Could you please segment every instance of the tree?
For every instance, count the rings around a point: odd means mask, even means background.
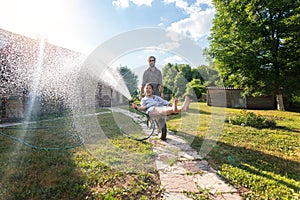
[[[206,89],[204,85],[202,83],[200,79],[193,79],[191,82],[187,83],[186,87],[186,91],[184,95],[184,96],[189,95],[192,99],[197,100],[199,100],[202,96],[202,94],[206,93]]]
[[[196,95],[195,99],[196,97],[198,100],[203,92],[204,85],[203,87],[204,80],[198,68],[191,68],[191,66],[187,64],[173,64],[167,63],[162,70],[163,78],[163,84],[165,88],[165,94],[172,90],[172,96],[175,96],[181,98],[186,95],[194,96]],[[196,89],[196,92],[191,90]],[[187,92],[187,86],[189,87]],[[191,82],[193,83],[189,84],[187,84]],[[201,92],[200,91],[199,87],[200,89],[201,87]]]
[[[185,77],[184,76],[183,72],[179,72],[176,76],[174,82],[173,94],[177,97],[182,97],[184,94],[186,90],[186,84],[188,83]]]
[[[178,70],[180,73],[181,71],[183,75],[187,81],[188,82],[190,82],[192,79],[192,70],[190,65],[186,64],[179,64],[178,66]]]
[[[163,85],[166,89],[167,87],[169,92],[170,89],[172,91],[174,87],[174,81],[176,76],[178,72],[172,64],[169,63],[165,65],[162,70],[163,81]]]
[[[131,95],[137,94],[136,93],[136,92],[138,88],[138,76],[133,73],[131,69],[130,69],[126,66],[121,66],[119,69],[120,73],[122,76],[126,84]]]
[[[207,86],[211,84],[217,85],[216,81],[219,77],[219,75],[217,69],[212,65],[207,66],[205,65],[201,65],[194,69],[197,70],[199,74],[200,72],[201,78],[201,83]],[[220,85],[218,85],[218,86],[222,86]]]
[[[198,68],[195,68],[191,69],[191,74],[192,72],[191,79],[191,80],[195,79],[199,79],[201,84],[205,83],[204,82],[204,79],[201,73]]]
[[[280,1],[274,0],[236,0],[232,1],[226,0],[213,0],[216,11],[210,38],[211,45],[209,51],[210,56],[214,59],[215,63],[226,86],[243,87],[246,94],[257,95],[275,94],[277,101],[277,108],[284,111],[282,94],[289,95],[300,93],[299,80],[300,82],[300,39],[299,35],[300,25],[300,8],[299,1],[291,0],[284,0]]]

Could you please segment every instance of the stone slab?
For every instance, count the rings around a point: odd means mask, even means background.
[[[161,183],[166,192],[171,192],[175,193],[187,191],[192,192],[198,192],[198,190],[195,184],[192,176],[184,175],[186,174],[181,174],[167,173],[159,172],[160,180],[161,178]]]
[[[200,188],[204,189],[208,189],[212,194],[223,193],[232,193],[232,192],[236,193],[237,191],[234,187],[230,185],[225,183],[225,181],[220,178],[217,174],[211,172],[207,172],[203,174],[194,174],[193,176],[193,180]]]

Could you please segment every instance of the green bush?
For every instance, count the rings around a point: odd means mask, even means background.
[[[275,128],[276,124],[276,121],[271,117],[266,117],[259,114],[255,114],[254,112],[251,112],[244,110],[239,113],[229,118],[229,123],[236,125],[247,126],[249,126],[257,128]]]

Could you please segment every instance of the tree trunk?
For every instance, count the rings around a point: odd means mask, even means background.
[[[285,110],[284,107],[283,98],[282,94],[276,94],[277,109],[278,110],[284,111]]]
[[[278,110],[284,111],[285,109],[284,110],[283,98],[279,85],[278,81],[276,81],[277,80],[279,80],[279,72],[277,67],[278,74],[277,72],[277,78],[275,80],[275,90],[276,97],[277,109]]]

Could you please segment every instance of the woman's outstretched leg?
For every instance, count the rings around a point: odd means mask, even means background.
[[[185,99],[184,103],[182,105],[181,110],[184,111],[188,110],[189,108],[189,107],[191,101],[190,97],[186,96]]]
[[[178,99],[176,98],[174,99],[174,103],[172,107],[164,107],[162,110],[161,107],[155,107],[156,112],[164,115],[175,114],[182,112],[180,111],[184,111],[188,110],[190,102],[192,101],[190,99],[187,95],[184,102],[182,105],[183,106],[178,106]]]
[[[174,112],[178,112],[178,106],[177,108],[178,102],[178,100],[175,96],[174,100],[173,109]]]

